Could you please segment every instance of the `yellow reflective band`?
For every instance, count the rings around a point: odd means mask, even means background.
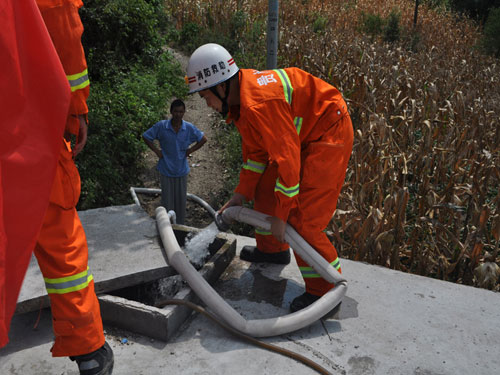
[[[303,118],[301,117],[297,117],[294,119],[294,123],[297,131],[297,134],[300,134],[302,124],[303,120]]]
[[[321,275],[316,272],[312,267],[299,267],[299,269],[301,273],[303,278],[321,278]],[[338,270],[340,269],[340,262],[338,257],[337,259],[330,263],[330,265]]]
[[[265,171],[266,167],[266,164],[254,161],[250,159],[249,158],[245,164],[244,162],[243,169],[249,170],[260,174],[261,174]]]
[[[278,69],[276,70],[272,70],[277,73],[282,83],[284,90],[284,95],[287,102],[291,105],[292,103],[292,98],[293,88],[291,84],[291,82],[286,72],[282,69]]]
[[[340,261],[338,257],[336,260],[330,263],[332,266],[338,270],[342,267],[340,267]]]
[[[288,188],[283,185],[279,182],[279,179],[277,179],[274,191],[276,192],[277,191],[291,198],[292,197],[293,197],[299,193],[299,185],[301,184],[298,184],[292,187]]]
[[[75,275],[59,278],[55,278],[53,279],[44,277],[44,281],[47,283],[52,284],[56,284],[63,283],[65,282],[74,280],[79,279],[88,274],[89,267],[88,266],[86,270]]]
[[[88,75],[88,71],[86,68],[83,72],[67,76],[71,89],[72,92],[83,88],[89,85],[90,83]]]
[[[269,231],[265,231],[261,229],[257,228],[255,229],[255,233],[261,235],[265,236],[273,234]]]
[[[90,267],[87,267],[87,270],[74,275],[69,276],[60,278],[48,278],[44,277],[47,292],[55,294],[62,294],[82,289],[88,286],[89,282],[93,280],[93,276],[88,272]]]
[[[93,276],[91,274],[87,276],[87,280],[84,282],[75,286],[61,289],[46,288],[48,294],[65,294],[71,292],[80,290],[86,288],[91,281],[93,280]]]

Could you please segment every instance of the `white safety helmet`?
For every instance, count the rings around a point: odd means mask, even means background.
[[[239,70],[233,58],[225,48],[217,44],[211,43],[200,46],[194,51],[189,60],[188,64],[186,81],[189,86],[189,94],[213,87],[229,79],[236,74]]]

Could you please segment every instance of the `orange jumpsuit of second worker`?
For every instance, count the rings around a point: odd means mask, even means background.
[[[50,297],[55,343],[51,350],[53,356],[75,356],[89,353],[102,347],[105,341],[99,305],[94,289],[94,280],[88,268],[88,248],[85,234],[77,213],[76,208],[80,193],[80,177],[73,160],[73,156],[69,141],[61,139],[62,146],[49,204],[35,249],[35,254],[44,278],[47,291]],[[69,81],[72,93],[70,108],[66,125],[66,134],[78,135],[79,123],[78,115],[86,116],[88,111],[86,102],[89,92],[89,84],[86,61],[81,41],[83,29],[78,12],[83,3],[79,0],[36,0]]]
[[[261,71],[242,69],[239,74],[240,96],[240,106],[232,108],[227,122],[233,120],[242,137],[242,148],[244,164],[240,174],[240,181],[235,191],[243,195],[248,200],[258,200],[260,195],[268,195],[267,203],[259,205],[268,207],[266,213],[277,217],[293,226],[301,236],[337,270],[342,271],[336,250],[323,231],[331,220],[344,180],[353,142],[353,130],[346,104],[338,90],[325,82],[297,68],[286,68],[277,70]],[[327,282],[296,254],[297,261],[306,285],[306,292],[320,296],[333,288],[333,284]],[[279,250],[287,249],[282,243]],[[272,249],[258,248],[264,252]]]

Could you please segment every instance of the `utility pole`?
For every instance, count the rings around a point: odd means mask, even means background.
[[[417,24],[418,12],[419,0],[416,0],[415,2],[414,19],[414,28],[416,28]]]
[[[266,69],[275,69],[277,66],[277,58],[278,36],[278,25],[279,11],[278,0],[268,0],[268,13],[267,36],[267,50]]]

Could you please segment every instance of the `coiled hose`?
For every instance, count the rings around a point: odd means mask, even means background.
[[[331,375],[333,374],[317,363],[300,354],[278,346],[261,341],[243,333],[233,328],[202,307],[191,302],[178,299],[165,299],[156,303],[154,307],[161,308],[167,305],[180,305],[185,306],[205,316],[235,336],[254,345],[262,348],[285,356],[300,362],[323,375]],[[219,230],[223,224],[220,217],[217,213],[207,202],[195,195],[188,193],[187,197],[207,210],[211,217],[218,223]],[[157,194],[161,193],[161,189],[152,189],[131,187],[130,190],[136,204],[140,206],[136,193]]]

